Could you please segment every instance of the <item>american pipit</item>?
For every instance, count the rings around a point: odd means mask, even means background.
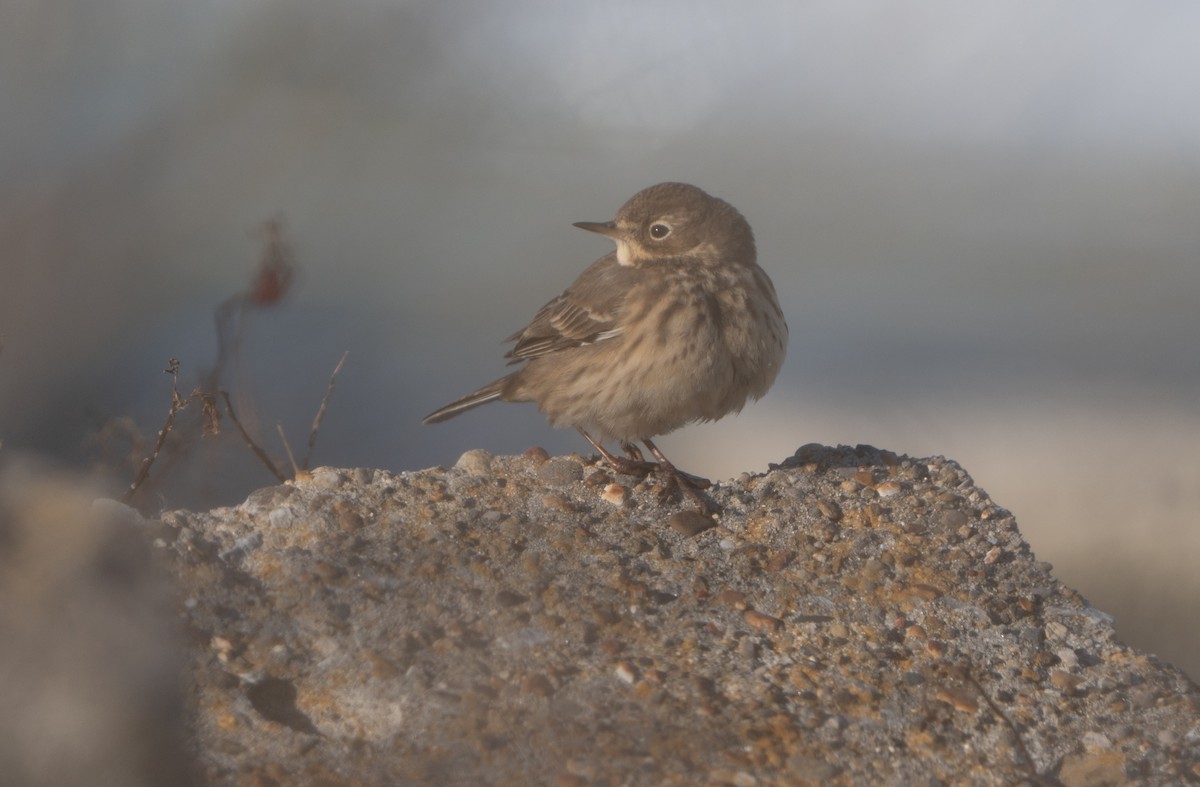
[[[579,222],[575,226],[612,238],[617,248],[588,267],[566,291],[546,304],[526,327],[505,340],[516,343],[505,356],[523,367],[428,415],[423,423],[437,423],[489,401],[534,402],[555,427],[574,426],[619,473],[660,471],[669,487],[679,486],[707,509],[707,501],[695,490],[708,482],[679,473],[650,439],[692,422],[716,420],[763,396],[775,379],[786,354],[787,328],[772,282],[756,262],[756,247],[750,226],[734,207],[689,184],[663,183],[642,190],[622,206],[613,222]],[[601,440],[616,440],[630,458],[617,457],[602,446]],[[634,443],[641,441],[659,463],[646,463]]]

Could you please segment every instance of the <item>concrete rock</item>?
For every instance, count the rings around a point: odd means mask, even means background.
[[[241,506],[203,513],[171,512],[154,524],[161,560],[177,578],[190,637],[191,724],[196,756],[211,784],[465,784],[944,783],[1011,784],[1047,778],[1161,785],[1198,777],[1200,693],[1181,672],[1116,640],[1109,618],[1050,576],[1019,535],[1016,523],[951,460],[902,457],[866,446],[831,448],[810,445],[767,473],[715,486],[708,494],[723,512],[711,529],[679,528],[681,504],[661,504],[654,484],[613,474],[574,460],[473,455],[452,469],[391,474],[325,468],[281,491],[258,492]],[[603,498],[611,479],[630,488],[619,507]]]

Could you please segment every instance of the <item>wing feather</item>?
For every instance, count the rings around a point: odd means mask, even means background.
[[[513,364],[567,349],[613,339],[621,334],[621,327],[618,323],[620,308],[637,272],[634,268],[619,265],[614,252],[602,258],[585,270],[571,287],[542,307],[527,327],[505,339],[516,344],[506,355]]]

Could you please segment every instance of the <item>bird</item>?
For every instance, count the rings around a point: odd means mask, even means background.
[[[653,442],[654,438],[695,422],[714,421],[741,410],[748,399],[760,399],[774,383],[786,355],[788,328],[772,281],[758,263],[752,227],[735,207],[691,184],[666,181],[639,191],[607,222],[577,222],[573,226],[608,237],[616,248],[590,265],[565,291],[542,306],[527,326],[509,336],[508,363],[520,368],[432,412],[422,420],[426,424],[438,423],[492,401],[534,402],[554,427],[574,427],[619,474],[644,475],[657,471],[668,489],[681,489],[708,511],[708,503],[698,490],[709,487],[709,481],[679,471]],[[627,456],[618,456],[603,446],[604,441],[615,441]],[[647,462],[637,445],[640,441],[658,462]]]

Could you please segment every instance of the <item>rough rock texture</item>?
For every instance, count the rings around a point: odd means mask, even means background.
[[[177,580],[191,641],[190,684],[194,745],[201,772],[214,784],[264,785],[545,784],[964,784],[1170,784],[1200,780],[1200,690],[1176,669],[1117,641],[1107,616],[1053,578],[1048,564],[1036,562],[1010,513],[994,504],[957,464],[939,457],[915,459],[873,449],[805,447],[775,469],[710,490],[723,513],[717,522],[660,501],[652,482],[637,485],[579,457],[550,458],[537,449],[515,458],[468,451],[454,468],[401,473],[323,468],[289,485],[259,490],[240,506],[200,514],[174,511],[144,526]]]

